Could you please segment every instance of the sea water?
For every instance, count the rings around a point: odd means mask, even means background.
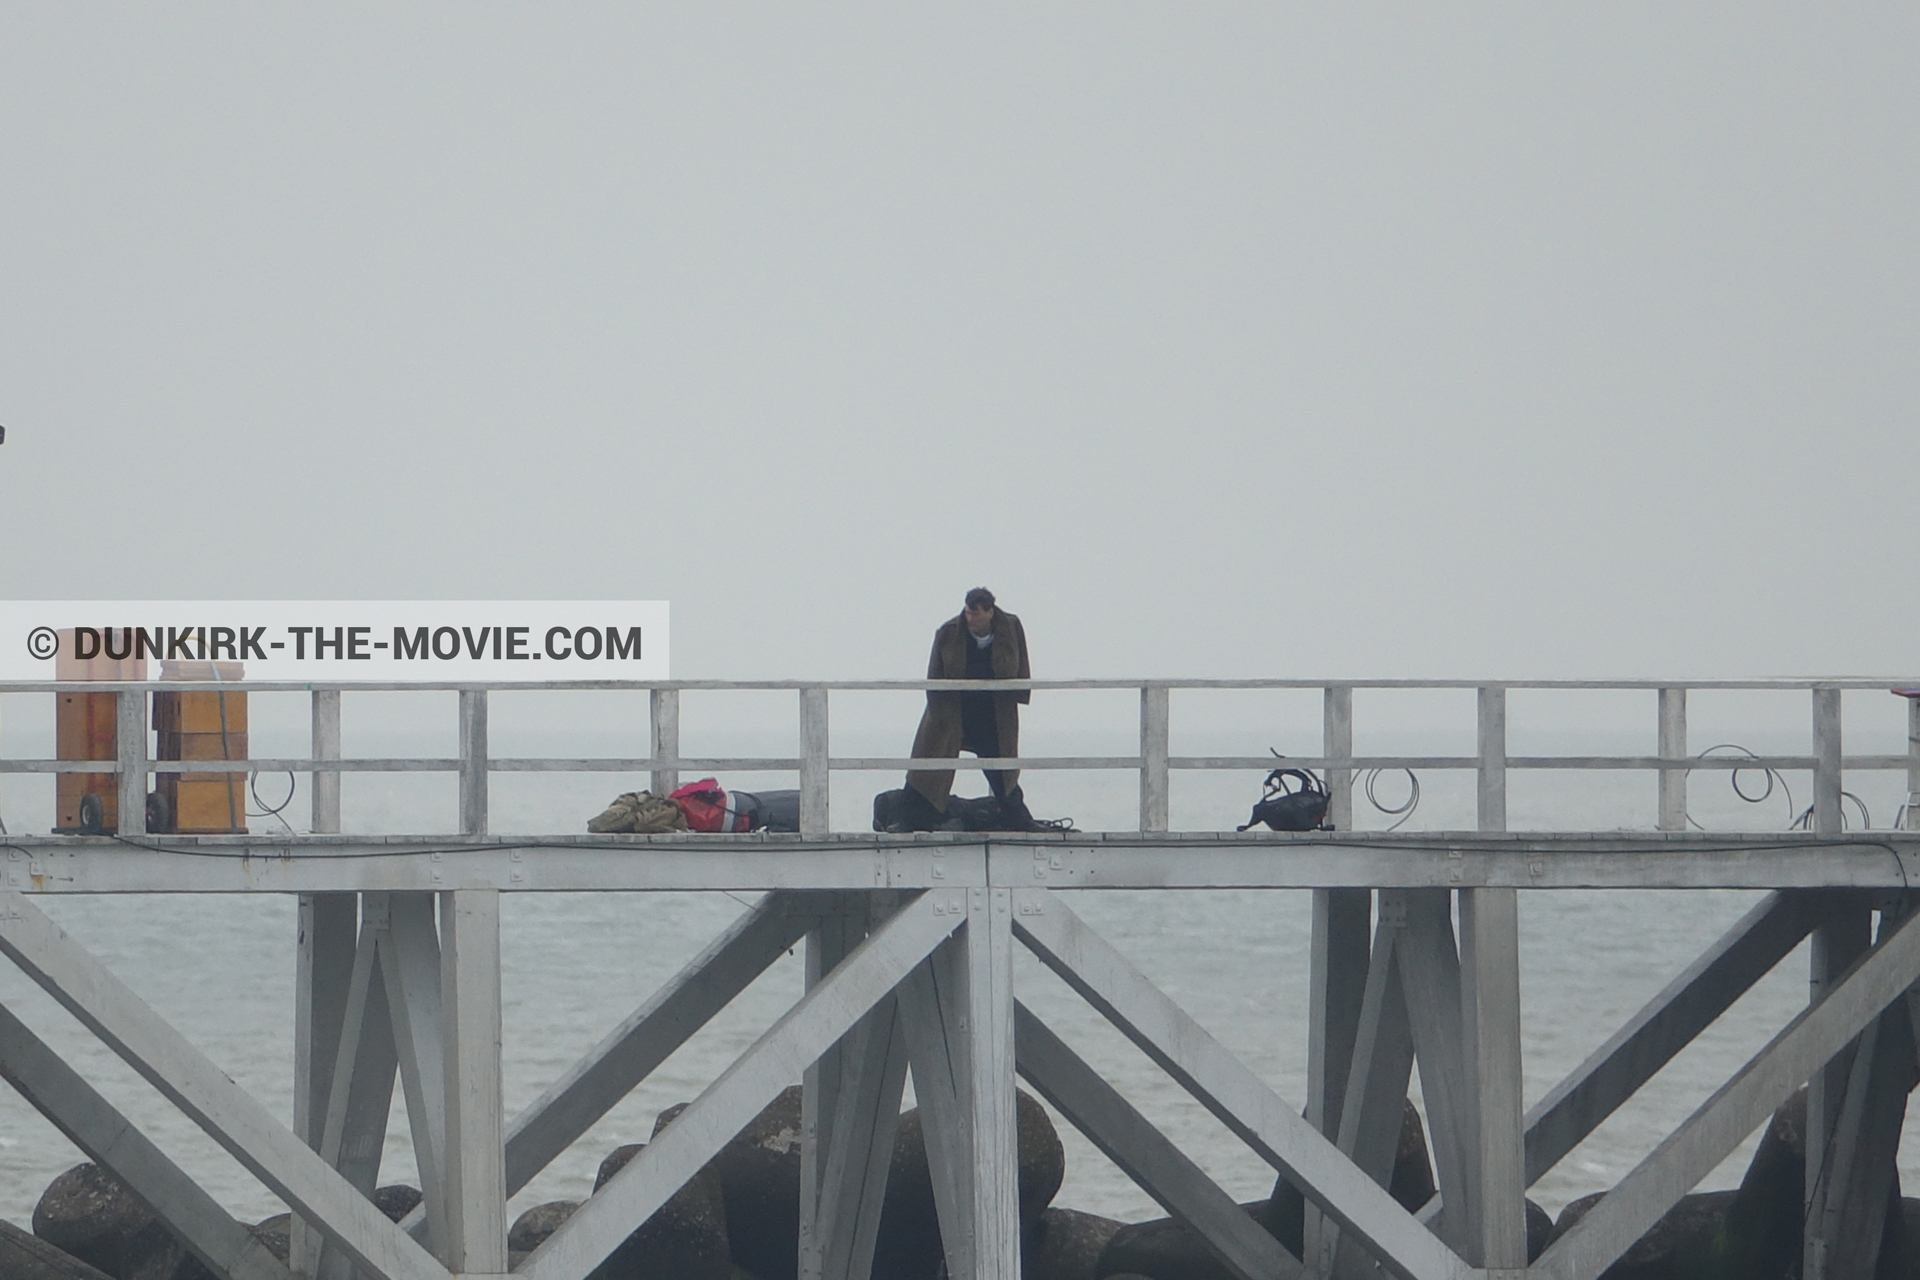
[[[295,900],[280,895],[41,896],[34,901],[278,1117],[291,1118]],[[529,1103],[758,896],[717,893],[503,894],[504,1099],[510,1117]],[[1073,892],[1070,906],[1277,1091],[1298,1105],[1305,1094],[1309,892],[1099,891]],[[1761,896],[1745,891],[1541,891],[1520,893],[1524,1086],[1528,1103],[1539,1098]],[[1805,947],[1774,971],[1530,1191],[1547,1210],[1615,1183],[1779,1029],[1807,999]],[[1052,974],[1021,952],[1015,992],[1238,1200],[1269,1192],[1273,1172]],[[513,1213],[545,1200],[584,1198],[600,1160],[621,1143],[647,1140],[657,1111],[693,1097],[801,994],[799,954],[786,956],[514,1199]],[[270,1193],[11,966],[0,965],[0,998],[243,1220],[282,1211]],[[1510,782],[1509,826],[1517,831],[1651,828],[1654,781],[1635,774],[1514,774]],[[491,783],[494,832],[575,833],[607,800],[645,781],[617,775],[498,774]],[[0,1089],[0,1216],[24,1225],[47,1183],[83,1156],[23,1100]],[[348,831],[444,831],[454,825],[455,783],[433,775],[345,775]],[[1083,829],[1130,829],[1137,824],[1137,783],[1128,773],[1028,772],[1025,789],[1037,815],[1074,817]],[[1066,1181],[1054,1203],[1125,1219],[1159,1216],[1161,1210],[1057,1116],[1067,1153]],[[1176,774],[1171,815],[1175,829],[1220,830],[1236,826],[1259,793],[1259,773]],[[1472,774],[1423,774],[1423,800],[1408,829],[1461,829],[1473,826]],[[1762,813],[1731,798],[1722,775],[1694,775],[1694,816],[1717,829],[1780,829],[1789,811]],[[897,775],[834,775],[834,826],[862,830],[872,793],[898,783]],[[393,729],[349,745],[349,754],[448,754],[437,727],[417,738]],[[404,1104],[397,1089],[381,1181],[414,1181]],[[0,814],[16,833],[52,798],[9,779]],[[1848,780],[1883,824],[1902,798],[1893,774]],[[1758,1136],[1756,1132],[1702,1186],[1735,1186]],[[688,744],[690,753],[789,754],[790,744]],[[793,784],[791,774],[728,777],[743,790]],[[836,739],[835,753],[886,754],[899,745]],[[1112,743],[1044,747],[1061,754],[1123,754]],[[1355,827],[1380,830],[1390,821],[1359,800]],[[1909,1182],[1920,1172],[1920,1143],[1904,1143],[1901,1164]],[[289,780],[260,778],[262,804],[276,805]],[[1405,780],[1384,777],[1376,788],[1388,805],[1404,794]],[[552,754],[632,753],[632,747],[597,743]],[[538,754],[496,738],[495,754]],[[8,754],[36,755],[10,731]],[[306,796],[283,814],[302,826]],[[254,831],[277,830],[278,818],[254,817]],[[980,792],[977,775],[961,775],[962,793]]]

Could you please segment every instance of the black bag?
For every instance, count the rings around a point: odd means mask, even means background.
[[[1262,822],[1273,831],[1299,832],[1333,829],[1325,820],[1330,801],[1324,783],[1309,771],[1282,767],[1269,773],[1264,782],[1262,799],[1254,805],[1248,823],[1236,828],[1241,833]]]
[[[731,793],[738,810],[748,816],[750,830],[796,833],[800,830],[799,817],[799,790],[777,790],[757,793],[735,791]]]

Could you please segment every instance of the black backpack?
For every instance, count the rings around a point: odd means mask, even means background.
[[[1330,798],[1323,782],[1310,771],[1284,767],[1271,771],[1264,781],[1262,799],[1254,805],[1248,822],[1235,830],[1243,832],[1262,822],[1273,831],[1298,832],[1333,829],[1326,821]]]

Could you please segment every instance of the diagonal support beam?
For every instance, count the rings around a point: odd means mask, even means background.
[[[1802,1011],[1752,1059],[1629,1174],[1573,1228],[1536,1261],[1533,1268],[1552,1280],[1595,1280],[1817,1070],[1841,1052],[1874,1019],[1920,977],[1920,915],[1906,919],[1882,944],[1862,958],[1819,1002]]]
[[[848,1050],[844,1044],[834,1044],[803,1072],[799,1215],[799,1260],[801,1280],[819,1280],[823,1245],[820,1196],[826,1177],[826,1152],[835,1145],[835,1126],[841,1117],[840,1092],[844,1083],[843,1063]],[[865,895],[847,893],[840,896],[807,933],[804,952],[805,990],[811,990],[851,952],[868,933],[869,913]]]
[[[1268,1280],[1297,1266],[1279,1242],[1245,1213],[1229,1195],[1024,1005],[1015,1003],[1016,1053],[1020,1074],[1098,1148],[1172,1215],[1197,1233],[1209,1251],[1242,1280]]]
[[[941,912],[923,897],[882,925],[776,1023],[684,1111],[523,1263],[516,1273],[524,1280],[582,1280],[805,1068],[844,1035],[960,924],[962,918]]]
[[[0,890],[0,950],[281,1199],[348,1252],[358,1267],[379,1280],[447,1280],[447,1272],[307,1146],[20,893]]]
[[[965,1042],[967,980],[963,941],[949,937],[901,983],[897,1001],[905,1031],[948,1276],[971,1276],[974,1272],[972,1240],[972,1145],[968,1127],[970,1108],[970,1071]]]
[[[837,1045],[820,1056],[804,1076],[801,1240],[800,1273],[803,1280],[866,1280],[872,1266],[907,1066],[907,1049],[895,998],[885,998]],[[884,892],[846,896],[837,914],[820,922],[807,938],[808,986],[816,985],[874,927],[899,909],[899,894]]]
[[[336,1062],[330,1070],[331,1088],[326,1107],[320,1154],[361,1194],[371,1198],[376,1188],[396,1076],[398,1058],[373,928],[363,928],[349,980]],[[322,1280],[348,1280],[351,1264],[337,1248],[322,1245],[318,1261],[304,1270]]]
[[[1359,1031],[1344,1092],[1346,1103],[1338,1133],[1338,1148],[1378,1185],[1389,1186],[1405,1114],[1405,1104],[1414,1058],[1411,1022],[1396,953],[1405,917],[1384,912],[1367,967]],[[1341,1245],[1337,1229],[1326,1223],[1316,1256],[1320,1275],[1333,1274],[1345,1279],[1371,1275],[1372,1265],[1351,1242]]]
[[[1467,1263],[1423,1227],[1178,1006],[1052,894],[1044,890],[1018,890],[1015,933],[1047,965],[1107,1017],[1232,1130],[1377,1257],[1390,1272],[1407,1280],[1436,1280],[1467,1275]]]
[[[304,893],[298,899],[297,956],[295,996],[294,1133],[318,1150],[323,1138],[328,1106],[356,950],[358,930],[358,895],[350,892]],[[317,1275],[322,1236],[296,1215],[290,1234],[292,1268],[304,1274]],[[317,755],[326,744],[323,733],[324,708],[330,700],[337,729],[338,691],[314,693]],[[316,830],[328,830],[329,809],[315,795]],[[338,774],[331,775],[337,793]]]
[[[446,1113],[440,949],[433,894],[424,892],[366,895],[366,911],[374,927],[396,1045],[415,1157],[420,1176],[428,1242],[434,1253],[444,1259],[448,1245],[444,1232],[450,1216],[443,1160],[446,1148]]]
[[[1819,918],[1807,894],[1770,893],[1529,1110],[1526,1120],[1526,1177],[1529,1185],[1547,1173],[1699,1034],[1799,945]]]
[[[1872,1280],[1875,1274],[1890,1196],[1896,1184],[1898,1146],[1915,1067],[1914,1046],[1905,1010],[1890,1006],[1861,1035],[1849,1075],[1846,1094],[1814,1195],[1810,1198],[1809,1215],[1823,1220],[1822,1236],[1834,1244],[1822,1261],[1825,1280]]]
[[[803,1274],[816,1274],[827,1280],[866,1280],[871,1270],[900,1111],[907,1061],[905,1038],[894,997],[883,998],[842,1043],[841,1082],[837,1095],[840,1116],[832,1127],[832,1144],[826,1152],[816,1218],[815,1259],[803,1260]]]
[[[1429,1123],[1429,1137],[1440,1194],[1446,1206],[1437,1225],[1443,1236],[1469,1256],[1480,1255],[1478,1127],[1477,1105],[1463,1033],[1461,965],[1452,923],[1450,894],[1441,888],[1382,893],[1383,909],[1403,911],[1406,927],[1396,947],[1396,964],[1402,980]]]
[[[0,1006],[0,1074],[31,1104],[96,1163],[108,1169],[160,1216],[198,1259],[216,1274],[234,1280],[291,1280],[291,1272],[242,1224],[237,1221],[4,1006]]]
[[[1828,1247],[1818,1261],[1819,1280],[1871,1280],[1876,1272],[1890,1198],[1898,1213],[1897,1168],[1898,1147],[1917,1064],[1909,1008],[1914,992],[1910,987],[1906,998],[1889,1006],[1862,1034],[1856,1045],[1834,1131],[1820,1159],[1814,1162],[1818,1171],[1807,1199],[1809,1223],[1820,1223],[1812,1237]],[[1888,933],[1914,905],[1910,899],[1881,914],[1881,933]]]

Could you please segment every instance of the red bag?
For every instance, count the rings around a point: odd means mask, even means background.
[[[740,832],[751,830],[751,815],[738,809],[732,797],[712,777],[684,785],[671,793],[670,798],[681,811],[690,830],[696,832]]]

